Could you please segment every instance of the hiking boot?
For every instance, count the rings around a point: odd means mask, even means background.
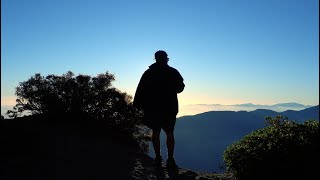
[[[162,156],[158,156],[160,157],[156,157],[155,160],[155,165],[158,166],[162,166],[162,159],[163,161]]]
[[[175,161],[174,158],[168,158],[167,160],[166,167],[172,169],[178,169],[178,166],[177,166]]]

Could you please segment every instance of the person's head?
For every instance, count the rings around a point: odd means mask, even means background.
[[[157,51],[155,54],[155,58],[156,62],[162,63],[166,62],[164,63],[168,62],[169,59],[167,53],[165,51],[161,50]]]

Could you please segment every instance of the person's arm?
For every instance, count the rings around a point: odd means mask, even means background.
[[[185,85],[183,81],[184,81],[184,80],[180,73],[176,70],[176,86],[177,84],[176,89],[177,93],[181,93],[184,89]]]
[[[142,108],[144,103],[143,104],[144,99],[143,95],[144,95],[145,88],[145,84],[146,78],[145,73],[144,73],[141,78],[137,87],[134,98],[133,105],[138,108]]]

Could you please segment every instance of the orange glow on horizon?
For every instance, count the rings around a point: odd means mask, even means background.
[[[16,97],[14,96],[7,96],[5,97],[1,97],[1,106],[12,106],[16,105]]]

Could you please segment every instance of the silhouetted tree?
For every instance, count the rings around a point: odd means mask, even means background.
[[[59,113],[79,112],[81,111],[90,114],[97,119],[105,113],[105,111],[110,110],[112,101],[117,95],[115,94],[121,94],[125,95],[111,86],[111,83],[114,79],[114,75],[108,73],[100,74],[96,77],[91,78],[89,75],[78,75],[76,78],[73,73],[70,71],[61,76],[53,75],[49,75],[45,77],[40,74],[36,74],[28,80],[20,83],[16,90],[17,100],[13,110],[8,111],[8,116],[13,117],[20,116],[22,112],[27,112],[33,115],[38,114],[43,114],[45,115]]]
[[[16,90],[17,99],[16,100],[16,104],[13,109],[8,111],[7,114],[12,118],[20,116],[24,113],[28,113],[32,115],[42,115],[45,117],[69,117],[69,120],[86,120],[103,122],[106,127],[119,131],[128,136],[133,136],[139,134],[139,129],[137,125],[140,125],[141,112],[134,108],[132,104],[132,97],[126,93],[119,90],[113,87],[112,83],[115,79],[114,75],[107,72],[93,77],[86,75],[81,75],[76,76],[70,71],[60,76],[56,75],[49,75],[45,77],[38,73],[36,74],[26,81],[20,83]]]

